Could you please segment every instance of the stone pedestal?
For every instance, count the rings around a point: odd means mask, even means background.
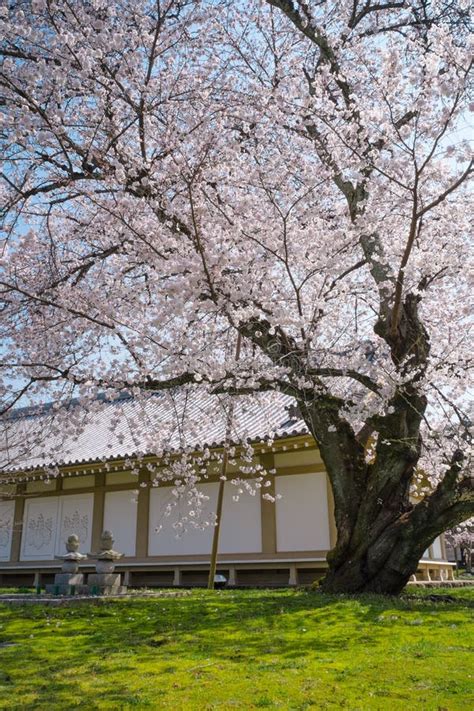
[[[54,583],[52,584],[46,585],[46,592],[51,594],[62,595],[72,595],[77,592],[77,588],[84,585],[84,575],[77,573],[66,573],[62,572],[55,575]]]
[[[55,584],[70,585],[79,585],[84,583],[84,575],[81,573],[76,573],[72,574],[68,573],[60,573],[55,575]]]
[[[97,573],[93,574],[91,573],[88,577],[88,586],[119,586],[121,583],[121,577],[120,573]]]
[[[126,586],[121,585],[121,575],[118,573],[96,573],[94,574],[89,574],[88,579],[88,585],[89,593],[106,595],[111,594],[119,594],[126,591]]]

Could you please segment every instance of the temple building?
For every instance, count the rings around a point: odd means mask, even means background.
[[[82,422],[79,408],[71,405],[70,428],[56,422],[54,406],[16,411],[3,423],[1,452],[3,461],[0,476],[0,585],[50,585],[62,564],[56,557],[64,553],[65,542],[73,533],[79,537],[81,553],[98,550],[103,530],[113,531],[116,549],[125,554],[116,565],[126,585],[155,587],[204,585],[207,580],[213,531],[212,516],[215,509],[221,469],[220,456],[226,435],[226,418],[210,417],[207,396],[197,401],[181,394],[171,402],[170,396],[158,394],[139,407],[132,397],[124,396],[113,402],[104,402]],[[235,443],[226,476],[240,483],[225,482],[218,568],[232,586],[279,586],[309,584],[325,573],[326,556],[336,540],[331,491],[317,445],[285,396],[273,395],[257,404],[248,405],[234,414],[232,437]],[[175,499],[176,482],[160,475],[184,449],[191,458],[206,452],[207,470],[199,489],[205,494],[203,525],[189,525],[191,513],[187,502]],[[434,542],[420,562],[417,577],[427,580],[452,578],[453,564],[447,561],[443,535]],[[158,435],[166,444],[166,462],[151,444]],[[253,449],[251,467],[240,443],[250,441]],[[93,564],[88,559],[79,565],[82,573],[93,572]],[[268,473],[263,486],[256,477],[260,467]]]

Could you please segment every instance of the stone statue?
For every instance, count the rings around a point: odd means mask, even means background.
[[[123,557],[124,554],[117,552],[113,550],[113,545],[115,540],[111,531],[105,530],[101,536],[100,543],[100,547],[101,551],[98,557],[103,558],[107,558],[109,557],[115,560],[116,559]]]
[[[61,556],[54,556],[58,559],[63,560],[62,571],[64,573],[68,573],[73,574],[78,572],[78,563],[88,558],[86,555],[79,553],[79,548],[80,542],[78,536],[75,534],[71,534],[68,538],[65,544],[67,553]]]
[[[103,531],[103,532],[100,538],[100,551],[97,553],[91,553],[91,558],[95,558],[97,562],[95,566],[97,573],[113,573],[115,568],[115,562],[124,556],[124,553],[119,553],[114,550],[114,546],[115,540],[111,531]]]
[[[68,537],[68,538],[66,542],[66,550],[70,553],[77,553],[79,548],[79,539],[77,535],[73,534]]]
[[[90,554],[97,559],[96,568],[96,573],[112,573],[115,568],[115,562],[124,556],[124,554],[118,552],[113,549],[114,539],[113,535],[110,531],[106,530],[101,534],[100,545],[100,551],[95,554]]]

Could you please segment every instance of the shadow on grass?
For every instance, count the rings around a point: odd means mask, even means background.
[[[140,687],[139,669],[156,668],[160,677],[153,693],[159,695],[175,674],[183,670],[192,675],[205,675],[208,660],[217,665],[250,665],[260,671],[281,671],[301,667],[309,660],[318,658],[331,663],[356,644],[374,649],[387,635],[387,625],[403,616],[406,624],[417,624],[423,614],[433,615],[433,625],[446,611],[451,619],[464,612],[469,602],[460,597],[454,602],[439,604],[418,595],[402,598],[330,596],[311,591],[228,591],[218,592],[196,591],[190,597],[123,600],[106,600],[92,606],[86,603],[60,607],[32,606],[0,607],[0,664],[9,678],[0,685],[0,708],[46,708],[46,702],[54,698],[57,708],[75,708],[79,696],[85,709],[106,708],[96,704],[97,693],[106,698],[110,708],[127,708],[134,705],[147,706],[147,695],[131,693],[130,688]],[[32,693],[31,701],[24,697],[21,704],[1,706],[2,695],[6,692],[24,694]],[[429,654],[431,650],[420,648],[420,654]]]

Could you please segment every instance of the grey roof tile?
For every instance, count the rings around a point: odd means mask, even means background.
[[[88,412],[76,402],[58,411],[50,405],[41,408],[21,410],[0,422],[0,470],[11,473],[39,468],[127,458],[167,451],[200,450],[206,447],[216,447],[224,443],[226,436],[228,401],[195,388],[183,388],[176,392],[150,394],[143,400],[124,396],[113,402],[97,399]],[[289,409],[294,401],[289,397],[274,392],[256,397],[235,399],[230,439],[236,443],[243,440],[258,441],[270,436],[276,438],[307,433],[306,424],[300,419],[290,416]]]

